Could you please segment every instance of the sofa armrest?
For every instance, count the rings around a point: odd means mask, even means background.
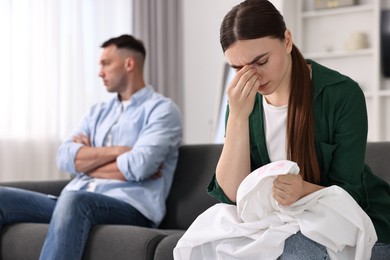
[[[0,186],[4,186],[18,188],[34,191],[46,194],[50,194],[56,196],[60,194],[62,190],[70,180],[52,180],[50,181],[26,181],[10,182],[6,182],[0,183]]]

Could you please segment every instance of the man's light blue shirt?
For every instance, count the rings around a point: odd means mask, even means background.
[[[76,176],[63,190],[87,190],[93,182],[94,192],[103,194],[129,203],[158,226],[165,215],[165,202],[172,184],[173,176],[178,157],[178,150],[182,137],[182,128],[180,112],[176,104],[169,99],[154,91],[153,87],[149,85],[134,93],[128,105],[122,109],[122,104],[117,96],[106,103],[99,103],[92,107],[79,125],[60,146],[57,155],[57,163],[59,168]],[[129,146],[132,150],[119,156],[116,161],[119,169],[127,181],[92,178],[76,171],[75,160],[77,153],[83,144],[73,142],[71,138],[81,133],[88,135],[92,147],[104,147],[109,134],[111,146]],[[156,178],[151,178],[158,170],[162,164],[162,177]]]

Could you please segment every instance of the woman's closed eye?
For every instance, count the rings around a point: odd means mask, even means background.
[[[265,65],[268,61],[268,59],[264,59],[266,60],[260,60],[256,62],[256,65],[261,66]]]

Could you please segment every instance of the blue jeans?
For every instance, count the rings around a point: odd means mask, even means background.
[[[298,233],[289,237],[285,242],[284,250],[283,255],[278,258],[281,260],[320,260],[318,259],[328,260],[330,259],[327,253],[327,248],[311,240],[299,232]],[[386,244],[377,242],[372,249],[372,253],[371,260],[390,260],[390,244]]]
[[[40,259],[47,260],[57,260],[82,259],[85,247],[91,227],[98,224],[120,224],[150,227],[152,223],[133,207],[127,203],[107,196],[95,193],[83,191],[71,191],[63,192],[57,201],[44,194],[13,188],[8,188],[0,187],[0,229],[7,224],[24,222],[45,223],[50,223],[48,232],[41,253]]]

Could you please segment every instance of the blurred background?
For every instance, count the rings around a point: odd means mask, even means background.
[[[0,64],[0,181],[67,179],[67,174],[57,171],[55,156],[59,144],[78,123],[91,105],[109,98],[98,75],[101,44],[109,38],[129,33],[143,40],[147,49],[146,78],[158,91],[171,98],[178,104],[182,112],[184,127],[184,144],[223,143],[224,125],[223,115],[226,103],[224,88],[233,74],[228,68],[219,43],[219,26],[225,14],[240,1],[235,0],[68,0],[0,0],[0,47],[2,60]],[[287,25],[293,32],[294,41],[307,57],[346,73],[358,81],[365,92],[369,113],[370,127],[369,140],[374,141],[390,140],[390,119],[386,119],[390,111],[390,79],[383,74],[382,55],[385,44],[381,44],[383,25],[383,13],[390,8],[390,0],[368,0],[354,1],[342,7],[343,1],[327,0],[325,4],[337,2],[338,6],[316,6],[316,0],[271,0],[285,17]]]

